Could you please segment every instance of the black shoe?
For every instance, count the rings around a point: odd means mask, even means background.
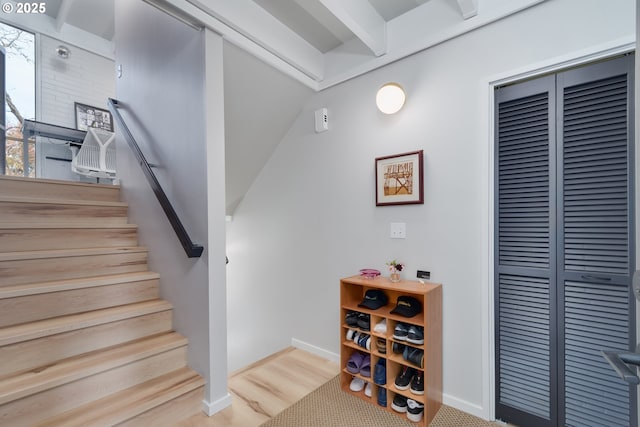
[[[396,394],[393,400],[391,405],[392,409],[396,411],[396,412],[405,413],[407,410],[407,398],[399,394]]]
[[[397,354],[402,354],[404,351],[406,347],[405,345],[394,342],[392,346],[392,351]]]
[[[361,313],[360,312],[357,319],[357,323],[358,327],[364,331],[369,331],[370,329],[370,318],[369,314]]]
[[[422,350],[407,346],[403,352],[403,357],[406,361],[410,362],[420,368],[424,368],[424,353]]]
[[[411,325],[408,329],[408,334],[406,340],[410,343],[419,345],[424,344],[424,332],[422,327],[415,326]]]
[[[407,399],[407,406],[406,410],[408,419],[413,422],[420,422],[422,418],[424,411],[424,405],[421,403],[412,399]]]
[[[416,372],[411,381],[410,391],[412,394],[419,395],[423,395],[424,393],[424,376],[423,372]]]
[[[399,390],[406,390],[408,389],[415,371],[414,369],[403,365],[402,369],[398,375],[395,380],[395,387]]]
[[[408,332],[408,327],[406,324],[402,323],[397,323],[394,330],[393,337],[395,339],[399,341],[405,341],[407,340]]]
[[[353,311],[348,311],[345,317],[345,321],[347,325],[353,327],[357,327],[358,316],[360,313]]]

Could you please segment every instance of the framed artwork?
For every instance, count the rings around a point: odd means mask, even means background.
[[[376,185],[376,206],[415,204],[424,204],[423,177],[423,150],[376,158],[375,161]]]
[[[113,132],[113,119],[111,113],[107,110],[79,103],[74,103],[75,109],[76,128],[85,131],[90,127],[98,128]]]

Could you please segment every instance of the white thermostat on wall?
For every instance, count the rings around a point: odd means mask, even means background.
[[[315,111],[315,129],[316,133],[324,132],[328,130],[328,112],[327,108],[321,108]]]

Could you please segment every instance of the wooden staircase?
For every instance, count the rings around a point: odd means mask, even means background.
[[[127,224],[127,205],[119,202],[119,186],[40,180],[0,176],[0,426],[170,426],[200,410],[205,381],[186,365],[187,340],[172,330],[172,306],[159,298],[157,274],[147,270],[147,248],[138,246],[136,225]]]

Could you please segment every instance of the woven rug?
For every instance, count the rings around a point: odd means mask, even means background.
[[[402,416],[396,415],[344,392],[340,388],[339,375],[326,383],[268,421],[264,423],[259,427],[407,427],[417,426]],[[497,424],[489,422],[447,406],[443,405],[430,425],[432,427],[496,427]]]

